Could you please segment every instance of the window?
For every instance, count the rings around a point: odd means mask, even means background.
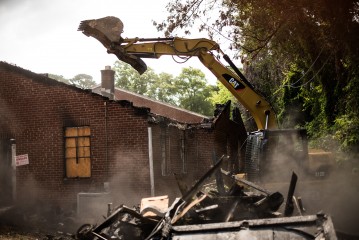
[[[81,127],[69,127],[65,128],[65,165],[66,177],[71,178],[82,178],[91,177],[91,162],[90,139],[90,134],[91,134],[89,126],[83,126]]]

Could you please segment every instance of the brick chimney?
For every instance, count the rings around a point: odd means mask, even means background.
[[[111,70],[111,67],[106,65],[104,70],[101,70],[101,95],[102,95],[109,98],[109,99],[114,100],[114,79],[115,71]]]

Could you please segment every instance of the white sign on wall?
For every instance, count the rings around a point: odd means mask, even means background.
[[[20,166],[29,164],[29,161],[28,154],[23,154],[25,155],[20,155],[16,156],[16,166]]]

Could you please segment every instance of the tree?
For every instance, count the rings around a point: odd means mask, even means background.
[[[77,75],[70,79],[69,82],[71,84],[75,85],[75,86],[83,89],[87,89],[91,88],[96,85],[96,82],[94,81],[92,76],[85,74],[77,74]]]
[[[214,107],[210,100],[214,90],[213,86],[209,86],[206,81],[204,73],[197,69],[191,67],[187,68],[183,68],[181,73],[176,79],[176,85],[178,92],[178,96],[179,106],[194,112],[200,113],[208,116],[212,116]]]
[[[92,76],[85,74],[78,74],[72,78],[71,79],[67,79],[62,76],[63,75],[49,74],[49,77],[58,81],[61,82],[72,85],[76,85],[75,86],[83,89],[87,89],[91,88],[96,85],[96,82],[94,81]]]
[[[130,91],[136,93],[143,95],[148,96],[149,89],[151,85],[158,77],[152,68],[148,68],[146,72],[141,75],[133,68],[128,64],[120,61],[116,61],[114,65],[115,77],[115,84],[116,86]]]
[[[115,84],[116,86],[154,99],[160,101],[184,108],[191,111],[206,115],[212,115],[213,110],[213,106],[210,99],[214,90],[213,86],[208,86],[205,77],[204,73],[197,69],[191,68],[184,68],[179,76],[175,77],[172,75],[164,72],[157,74],[149,67],[146,72],[141,75],[127,63],[116,61],[114,65],[115,75]]]
[[[216,103],[223,104],[230,100],[232,103],[236,103],[237,101],[235,97],[233,95],[221,82],[217,81],[216,84],[216,88],[213,90],[215,90],[210,99],[213,105],[218,104]]]
[[[65,84],[70,84],[70,83],[69,79],[64,78],[62,75],[51,74],[47,75],[50,76],[48,77],[56,80],[60,82],[67,83]]]
[[[128,90],[132,92],[146,96],[152,98],[156,100],[175,105],[178,105],[178,102],[176,98],[177,91],[174,85],[175,81],[174,77],[170,74],[163,72],[157,75],[152,68],[148,68],[146,72],[141,75],[133,68],[128,64],[120,61],[116,61],[114,65],[115,75],[115,86]]]
[[[177,88],[175,86],[175,78],[170,74],[162,72],[155,78],[147,93],[148,96],[157,100],[177,106],[178,104],[178,100],[176,97],[177,92]]]

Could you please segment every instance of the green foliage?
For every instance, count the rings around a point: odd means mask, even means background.
[[[221,82],[217,81],[216,84],[216,91],[213,93],[211,98],[210,99],[213,105],[219,103],[219,104],[223,104],[230,100],[233,103],[237,102],[236,98],[233,95]]]
[[[141,75],[129,65],[122,62],[116,61],[114,65],[115,75],[115,86],[152,98],[156,100],[168,103],[198,113],[211,116],[214,109],[210,99],[214,90],[212,86],[208,86],[204,73],[197,69],[191,68],[184,68],[178,77],[174,77],[170,74],[163,72],[157,75],[150,67],[145,73]]]
[[[325,96],[321,86],[312,86],[309,91],[301,91],[300,95],[303,97],[303,109],[309,113],[312,118],[307,121],[305,126],[310,136],[315,139],[320,137],[328,133],[328,129],[327,124],[324,108]]]
[[[154,69],[149,68],[145,73],[141,75],[133,68],[128,64],[118,61],[116,61],[113,68],[115,72],[115,86],[128,90],[132,92],[147,96],[147,94],[151,85],[158,77],[153,70]]]
[[[200,113],[208,116],[212,116],[214,107],[211,102],[210,99],[213,93],[213,87],[208,85],[206,81],[204,73],[197,69],[190,67],[188,68],[183,68],[181,73],[176,79],[176,86],[178,93],[178,98],[179,106],[194,112]]]
[[[94,81],[92,76],[85,74],[79,74],[69,80],[69,83],[74,85],[80,88],[85,89],[89,89],[95,86],[96,84],[96,82]]]
[[[51,74],[47,75],[50,76],[48,77],[56,80],[60,82],[67,83],[65,84],[70,84],[70,83],[69,79],[64,78],[62,75]]]
[[[175,84],[175,78],[170,74],[162,72],[162,73],[158,74],[154,81],[152,83],[149,87],[147,94],[151,97],[157,100],[168,103],[173,105],[177,105],[177,100],[176,96],[177,90]]]
[[[340,149],[345,152],[358,152],[359,138],[359,116],[357,115],[343,115],[337,118],[336,117],[334,128],[335,132],[334,134],[334,138],[340,142]]]
[[[94,81],[92,76],[85,74],[78,74],[72,78],[71,79],[67,79],[62,76],[63,75],[49,74],[49,77],[58,81],[68,84],[73,85],[80,88],[84,89],[88,89],[94,87],[96,84],[96,82]]]
[[[230,49],[240,49],[241,52],[234,52],[235,57],[241,55],[245,74],[252,84],[256,86],[278,111],[282,126],[287,127],[305,126],[313,143],[331,149],[335,144],[330,142],[338,141],[341,151],[350,151],[359,153],[358,145],[359,87],[359,5],[357,1],[349,0],[340,1],[282,0],[277,1],[255,0],[218,1],[174,0],[167,5],[168,17],[161,23],[154,23],[158,30],[162,31],[167,35],[171,35],[177,28],[189,33],[198,20],[200,31],[206,31],[211,38],[231,40]]]
[[[297,64],[292,64],[289,70],[284,75],[284,80],[278,91],[278,102],[277,106],[280,111],[278,114],[278,118],[283,128],[294,128],[303,127],[307,121],[311,121],[310,117],[312,108],[311,104],[313,101],[311,93],[315,93],[312,91],[306,91],[306,85],[302,86],[302,82],[301,79],[303,75],[301,70]],[[318,96],[317,92],[314,96]],[[305,107],[307,104],[307,108]]]
[[[352,113],[353,115],[358,116],[359,114],[359,68],[357,67],[355,68],[348,73],[350,73],[348,77],[350,80],[348,84],[344,89],[343,95],[344,94],[345,96],[345,113],[348,114]]]
[[[146,72],[141,75],[133,68],[128,64],[120,61],[116,61],[114,65],[115,77],[115,86],[139,94],[161,101],[171,104],[177,105],[176,95],[175,80],[171,74],[165,73],[156,74],[152,68],[148,68]]]
[[[299,73],[294,65],[293,68],[287,73],[285,77],[284,84],[281,90],[282,92],[282,96],[278,105],[280,110],[281,110],[278,115],[278,120],[282,123],[282,127],[287,128],[294,128],[297,123],[295,117],[300,114],[297,112],[300,111],[300,105],[298,104],[300,101],[298,98],[298,93],[297,82],[299,78]]]
[[[343,114],[339,116],[335,119],[335,123],[333,127],[334,138],[340,142],[340,150],[346,153],[350,152],[352,154],[359,156],[359,78],[357,74],[350,75],[351,79],[349,83],[344,89],[344,98],[343,100],[345,103]]]

